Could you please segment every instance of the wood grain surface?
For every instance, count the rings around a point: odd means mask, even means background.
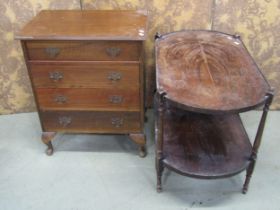
[[[163,128],[163,161],[166,166],[184,175],[200,178],[216,178],[230,176],[238,173],[246,168],[250,162],[249,160],[252,148],[248,137],[238,114],[220,115],[209,115],[193,113],[177,109],[171,108],[166,111],[163,119],[164,123]]]
[[[147,18],[146,14],[136,11],[56,11],[50,10],[41,12],[23,28],[17,37],[21,40],[25,59],[30,77],[43,132],[43,136],[49,132],[97,133],[112,134],[130,134],[131,140],[139,145],[139,154],[142,158],[146,155],[144,127],[144,96],[143,42],[146,37],[146,24]],[[46,153],[49,155],[53,153],[53,147],[50,139],[47,143],[48,147]]]
[[[126,133],[141,132],[140,116],[139,112],[98,112],[76,111],[41,111],[40,114],[43,122],[42,125],[44,131],[68,132],[75,133],[122,133]]]
[[[17,34],[16,38],[23,40],[33,39],[34,40],[55,40],[53,39],[62,40],[145,40],[147,35],[146,28],[147,15],[146,12],[102,10],[86,10],[82,11],[76,10],[43,10]]]
[[[34,86],[37,88],[101,88],[136,89],[140,88],[139,74],[140,74],[140,63],[127,63],[101,62],[97,63],[87,62],[29,62],[30,70],[33,80]],[[57,75],[55,78],[55,74]]]
[[[141,42],[137,41],[80,41],[50,41],[52,40],[44,41],[36,41],[28,41],[26,42],[28,58],[30,60],[68,60],[91,61],[139,61],[140,56],[141,52]],[[52,55],[48,54],[48,49],[53,49],[57,51]]]
[[[35,92],[37,96],[38,102],[40,105],[40,109],[45,110],[81,110],[118,111],[140,111],[140,94],[138,89],[128,89],[124,90],[115,88],[116,89],[96,88],[61,88],[57,89],[53,88],[36,88]]]
[[[197,109],[197,111],[209,110],[212,111],[231,111],[236,110],[240,111],[249,107],[253,107],[264,103],[266,94],[270,88],[251,56],[238,36],[234,36],[212,31],[183,31],[165,35],[156,40],[157,80],[157,87],[159,92],[166,92],[169,99],[185,106],[185,108],[190,110]]]

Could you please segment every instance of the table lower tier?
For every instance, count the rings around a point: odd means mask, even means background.
[[[102,112],[96,111],[40,111],[40,116],[43,129],[44,132],[58,132],[81,133],[112,133],[117,134],[138,133],[142,133],[142,125],[141,121],[140,112],[126,112],[100,111]]]
[[[163,165],[183,175],[199,178],[220,178],[230,176],[238,173],[247,168],[248,164],[250,163],[249,158],[251,154],[252,147],[241,120],[238,114],[230,115],[209,115],[186,112],[178,109],[167,109],[163,119],[163,142]]]

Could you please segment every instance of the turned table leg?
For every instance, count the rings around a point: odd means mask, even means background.
[[[145,157],[146,155],[147,154],[145,144],[146,146],[146,139],[145,134],[140,133],[138,134],[129,134],[129,138],[138,145],[139,145],[139,156],[141,157]]]
[[[51,142],[54,137],[55,137],[56,133],[57,132],[43,132],[42,134],[42,138],[41,138],[43,142],[43,143],[47,145],[46,154],[49,156],[53,154],[53,147]]]
[[[162,192],[162,181],[161,183],[162,176],[164,169],[163,162],[162,164],[162,159],[157,159],[156,157],[156,165],[157,181],[157,192]]]
[[[248,190],[248,188],[252,174],[254,170],[256,160],[255,159],[253,160],[252,161],[247,169],[246,174],[246,176],[242,191],[243,194],[246,194]]]
[[[246,178],[242,190],[243,194],[246,194],[248,190],[248,185],[249,187],[250,180],[253,173],[257,158],[258,150],[260,146],[264,129],[267,116],[269,109],[270,104],[272,103],[273,98],[273,94],[272,92],[268,92],[266,96],[266,102],[263,109],[263,113],[259,124],[256,136],[254,142],[251,155],[250,160],[251,161],[247,169]]]
[[[161,192],[162,190],[162,182],[161,182],[163,170],[164,170],[164,166],[163,159],[164,159],[163,154],[163,121],[164,111],[165,113],[164,101],[165,93],[159,94],[158,91],[155,95],[155,102],[154,100],[156,110],[155,127],[156,154],[156,163],[157,183],[157,192]]]

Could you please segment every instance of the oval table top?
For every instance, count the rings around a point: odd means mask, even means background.
[[[156,58],[157,90],[161,93],[166,93],[166,98],[178,105],[181,108],[192,111],[205,112],[239,112],[248,110],[256,107],[264,103],[266,94],[270,91],[270,87],[266,80],[241,40],[239,36],[236,36],[214,31],[198,30],[188,31],[175,32],[161,36],[156,39]]]

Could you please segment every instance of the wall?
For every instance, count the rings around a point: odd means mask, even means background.
[[[216,0],[213,18],[213,30],[224,31],[229,33],[233,33],[237,32],[242,38],[251,54],[255,59],[258,65],[267,78],[271,86],[275,88],[275,93],[274,102],[272,108],[275,109],[280,109],[280,65],[280,0],[236,0],[232,1],[228,0]]]
[[[1,0],[0,7],[0,114],[7,114],[11,113],[35,111],[35,106],[30,84],[23,58],[21,47],[19,41],[14,40],[14,34],[38,13],[41,9],[80,9],[80,0],[5,0]]]
[[[248,48],[268,79],[270,83],[277,91],[280,87],[280,81],[276,81],[280,76],[279,68],[280,64],[280,0],[236,0],[234,1],[226,0],[123,0],[39,0],[1,0],[0,7],[0,114],[35,111],[35,106],[26,69],[23,60],[21,49],[18,41],[14,41],[14,33],[19,30],[22,26],[42,9],[146,9],[149,13],[149,37],[145,44],[146,58],[146,71],[147,103],[151,104],[152,94],[155,87],[154,80],[153,37],[156,32],[164,33],[184,29],[211,29],[231,33],[237,33],[241,35]],[[280,109],[280,95],[277,92],[272,108],[276,109]]]

